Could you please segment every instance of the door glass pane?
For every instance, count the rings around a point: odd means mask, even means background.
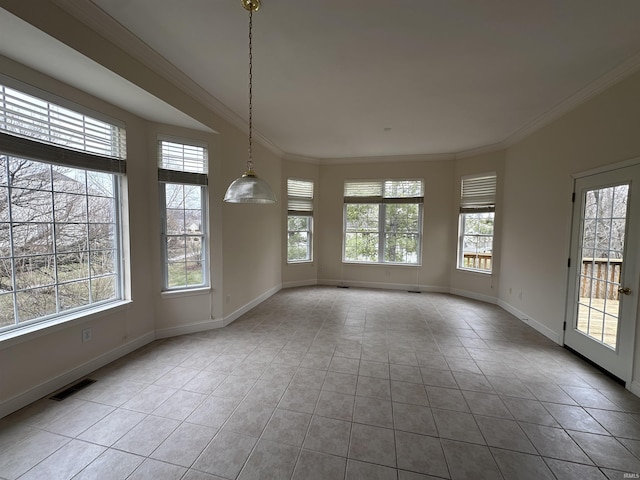
[[[582,235],[580,245],[581,268],[579,278],[578,315],[576,329],[595,340],[615,350],[618,344],[619,316],[620,306],[618,288],[620,287],[626,226],[627,204],[629,189],[628,184],[586,191],[585,206],[582,221]]]

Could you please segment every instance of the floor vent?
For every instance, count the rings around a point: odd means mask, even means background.
[[[87,387],[96,382],[96,380],[90,379],[83,379],[75,384],[57,393],[49,398],[52,400],[61,401],[83,389]]]
[[[349,286],[345,285],[337,285],[337,288],[349,288]]]
[[[423,293],[419,290],[408,290],[408,293]]]

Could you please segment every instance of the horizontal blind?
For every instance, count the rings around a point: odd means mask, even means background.
[[[496,173],[490,173],[476,176],[462,177],[460,212],[490,212],[495,210],[496,184]]]
[[[422,203],[424,194],[424,185],[422,180],[411,179],[407,180],[346,181],[344,187],[344,199],[345,203]]]
[[[84,152],[88,154],[122,160],[126,159],[126,132],[122,126],[109,123],[6,86],[0,84],[0,131],[15,136],[29,139],[33,141],[45,144],[54,145],[70,150]]]
[[[299,180],[293,179],[288,179],[287,182],[288,208],[288,213],[291,215],[312,215],[313,209],[313,195],[314,185],[312,181]]]
[[[160,182],[202,185],[204,186],[208,184],[208,178],[207,174],[208,166],[208,152],[206,146],[184,143],[180,143],[176,141],[164,140],[158,140],[158,178]]]

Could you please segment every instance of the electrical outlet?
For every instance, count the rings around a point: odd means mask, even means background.
[[[226,297],[226,303],[229,304],[231,298],[231,294],[227,294]]]
[[[84,343],[92,340],[92,330],[91,328],[87,328],[83,330],[82,331],[82,343]]]

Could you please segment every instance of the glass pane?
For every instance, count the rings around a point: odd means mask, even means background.
[[[8,182],[7,167],[9,163],[9,160],[7,156],[0,153],[0,186],[4,186],[8,185]]]
[[[582,220],[581,259],[579,282],[578,316],[576,329],[595,340],[615,349],[617,344],[618,319],[620,306],[618,289],[620,285],[626,229],[628,184],[586,191],[585,204],[584,216]]]
[[[202,187],[198,186],[190,185],[184,185],[184,208],[189,209],[202,209]]]
[[[167,267],[168,275],[168,287],[171,288],[175,287],[186,286],[187,282],[186,263],[182,262],[169,262]]]
[[[389,204],[385,206],[385,231],[388,233],[419,233],[419,206],[416,204]]]
[[[67,310],[83,306],[89,304],[89,283],[88,279],[83,281],[59,284],[59,293],[60,311]]]
[[[185,232],[185,213],[183,209],[166,209],[166,228],[167,234],[181,234]]]
[[[86,172],[83,170],[60,166],[54,165],[53,168],[53,190],[56,192],[65,192],[86,195]]]
[[[91,223],[88,225],[89,237],[89,245],[92,250],[110,249],[115,247],[116,236],[115,233],[115,224],[97,223]]]
[[[195,286],[203,284],[203,275],[202,262],[186,262],[186,286]]]
[[[0,258],[0,294],[13,291],[12,270],[12,260],[9,258]]]
[[[347,233],[345,236],[345,259],[355,261],[369,261],[376,262],[378,261],[379,235],[377,234],[362,232],[364,233]]]
[[[348,204],[346,207],[346,223],[347,231],[359,231],[378,232],[379,216],[379,205],[375,204]]]
[[[54,193],[55,211],[55,222],[81,222],[86,223],[88,219],[87,212],[87,197],[83,195],[70,194],[64,193]]]
[[[104,250],[90,253],[91,276],[99,276],[116,273],[116,254],[115,250]]]
[[[109,300],[117,298],[117,277],[114,275],[91,279],[91,293],[93,302]]]
[[[34,190],[40,190],[51,191],[51,165],[13,157],[10,157],[9,166],[9,175],[11,179],[11,183],[14,188],[22,188]]]
[[[115,194],[114,187],[113,175],[105,173],[99,172],[87,171],[87,184],[88,194],[93,196],[114,197]]]
[[[12,231],[15,254],[20,255],[32,255],[53,253],[53,224],[30,223],[25,224],[14,224]],[[1,226],[0,227],[4,232],[0,233],[0,237],[4,236],[8,236],[8,229],[5,223],[5,227]],[[9,238],[5,238],[7,248]]]
[[[74,252],[87,249],[87,224],[63,223],[56,224],[56,248],[59,253]]]
[[[0,328],[15,324],[13,301],[13,295],[9,293],[2,293],[2,279],[0,276]]]
[[[58,280],[60,282],[70,281],[74,280],[85,279],[89,277],[89,253],[86,251],[79,251],[73,253],[65,254],[57,256]]]
[[[186,259],[186,240],[182,237],[167,237],[167,258],[169,262],[184,262]]]
[[[167,208],[175,208],[180,209],[184,208],[184,190],[183,185],[177,184],[165,184],[165,203]]]
[[[385,235],[385,261],[399,263],[418,263],[418,234],[411,235],[409,234],[404,235],[390,234]]]
[[[8,201],[9,189],[6,187],[0,186],[0,222],[9,222],[9,214]]]
[[[202,222],[202,210],[186,209],[184,212],[184,224],[185,232],[189,234],[198,234],[203,233]]]
[[[90,196],[87,197],[88,205],[88,218],[93,223],[115,223],[115,201],[113,198]]]
[[[307,216],[297,216],[290,215],[288,218],[288,231],[309,231],[310,227],[310,221],[311,217]]]
[[[309,238],[307,232],[288,232],[288,260],[293,261],[310,260],[309,251]]]
[[[15,277],[16,287],[19,290],[55,284],[55,268],[53,255],[43,255],[45,256],[23,257],[14,258]]]
[[[193,262],[201,262],[202,258],[202,237],[189,237],[185,239],[186,253],[186,260]]]
[[[16,297],[19,321],[22,322],[57,313],[56,304],[56,298],[55,287],[49,287],[16,292]]]
[[[52,221],[53,210],[52,201],[52,194],[49,192],[17,188],[11,189],[12,215],[13,222],[44,222],[48,223]]]

